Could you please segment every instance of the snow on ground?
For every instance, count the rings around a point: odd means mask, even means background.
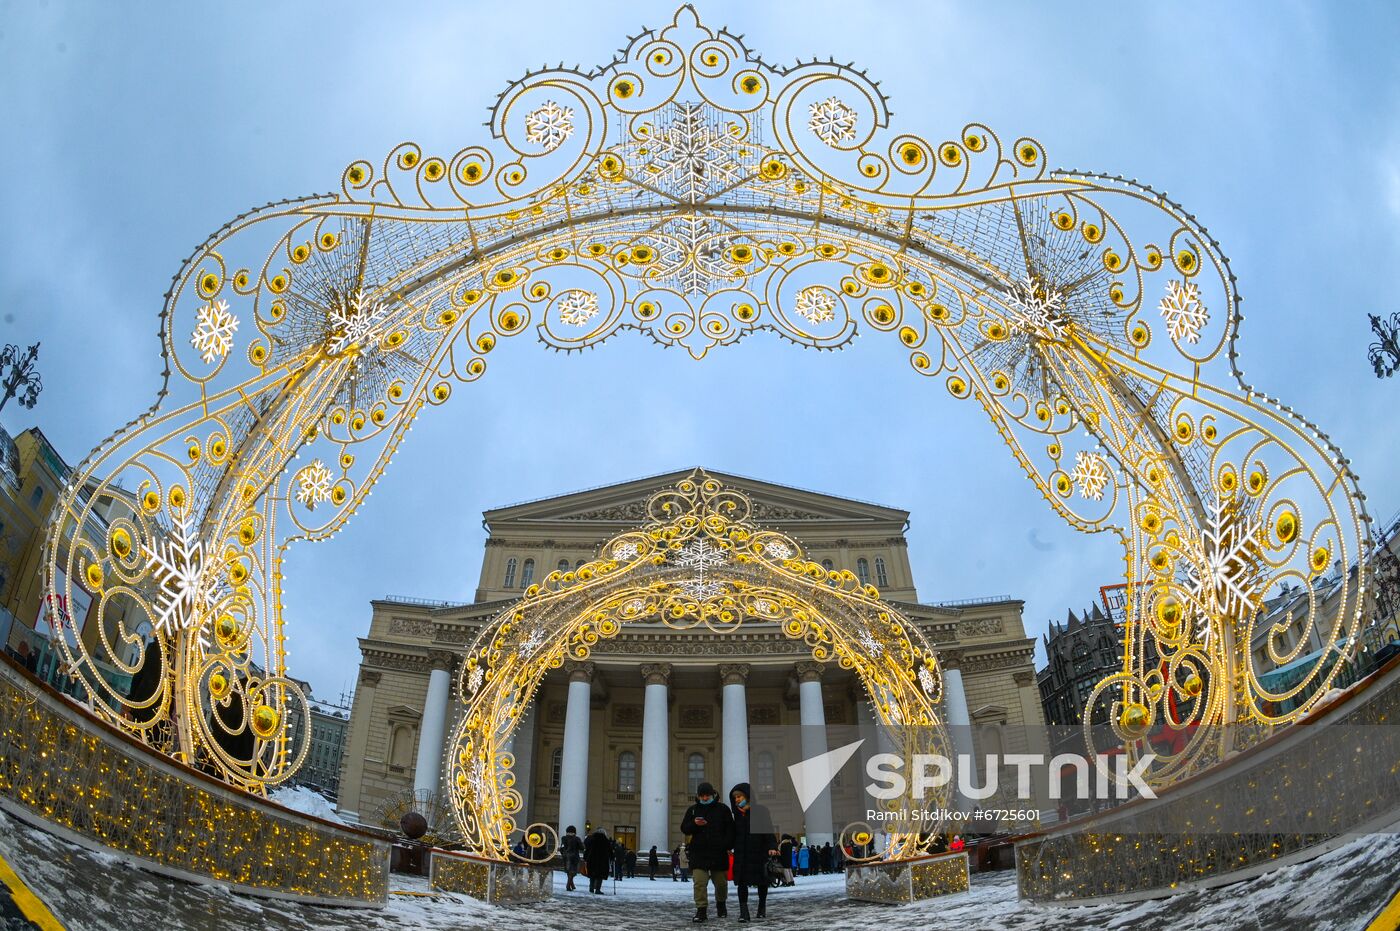
[[[303,786],[295,786],[276,789],[268,794],[269,800],[290,809],[340,824],[345,823],[335,810],[334,806],[320,794]]]
[[[565,893],[562,874],[556,874],[555,895],[549,902],[519,907],[493,907],[463,896],[431,894],[424,878],[391,876],[391,901],[381,910],[357,910],[308,906],[238,895],[216,888],[165,879],[61,841],[0,814],[0,853],[71,931],[108,931],[136,921],[147,927],[207,931],[235,928],[280,931],[364,931],[593,928],[613,930],[686,928],[693,911],[689,884],[641,877],[606,883],[604,896],[589,895],[585,879],[577,892]],[[756,927],[810,931],[920,931],[924,929],[1035,931],[1179,931],[1198,927],[1231,931],[1360,931],[1400,886],[1400,836],[1380,835],[1361,838],[1313,862],[1288,867],[1240,884],[1129,905],[1068,908],[1029,905],[1017,899],[1013,872],[975,875],[970,892],[901,907],[846,901],[842,875],[800,878],[797,888],[770,890],[769,919]],[[738,904],[730,890],[730,917],[721,926],[734,924]]]

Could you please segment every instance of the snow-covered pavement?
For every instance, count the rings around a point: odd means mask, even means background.
[[[424,879],[393,876],[391,900],[383,910],[351,910],[298,905],[236,895],[214,888],[169,880],[131,867],[113,856],[94,853],[52,837],[0,814],[0,853],[71,931],[149,928],[221,931],[234,928],[285,931],[379,931],[471,929],[669,929],[687,927],[693,911],[688,884],[639,878],[607,883],[605,896],[563,892],[563,876],[556,874],[556,895],[547,903],[513,908],[493,907],[462,896],[430,895]],[[846,901],[843,876],[801,878],[796,888],[771,890],[768,921],[754,924],[756,928],[857,931],[912,931],[926,929],[1056,931],[1188,929],[1199,927],[1230,931],[1359,931],[1400,886],[1400,836],[1365,837],[1313,862],[1285,868],[1244,884],[1117,907],[1058,908],[1029,905],[1017,899],[1012,872],[974,876],[970,892],[906,906],[886,906]],[[736,925],[737,903],[730,892],[730,918],[706,927]]]

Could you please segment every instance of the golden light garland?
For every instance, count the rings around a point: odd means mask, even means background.
[[[698,471],[647,500],[648,524],[615,536],[600,547],[599,557],[571,571],[553,571],[483,629],[469,649],[459,675],[459,690],[467,706],[449,743],[449,796],[467,847],[488,857],[509,858],[523,798],[514,785],[514,757],[505,747],[545,675],[568,660],[585,661],[600,641],[615,638],[626,625],[654,625],[677,631],[731,632],[748,623],[776,624],[788,638],[803,640],[817,661],[832,661],[858,675],[894,750],[905,756],[943,751],[947,743],[937,710],[942,681],[937,656],[914,625],[848,570],[829,570],[809,559],[796,539],[753,524],[749,498]],[[933,834],[892,833],[885,856],[896,860],[919,855],[934,840]],[[559,842],[552,829],[536,824],[524,829],[529,847],[543,848],[547,859]],[[929,807],[947,809],[948,791],[945,786]]]
[[[626,328],[699,357],[761,329],[817,350],[845,346],[861,327],[897,339],[916,373],[940,381],[952,398],[977,401],[1052,508],[1078,529],[1121,537],[1129,595],[1123,668],[1094,692],[1132,756],[1155,727],[1178,731],[1181,749],[1159,759],[1148,777],[1167,782],[1228,754],[1216,723],[1247,723],[1260,730],[1305,715],[1350,659],[1367,594],[1370,523],[1348,462],[1313,423],[1248,387],[1234,363],[1240,301],[1224,255],[1195,218],[1157,192],[1119,177],[1050,169],[1043,146],[1026,136],[1009,143],[976,123],[936,140],[894,129],[878,86],[856,69],[819,61],[778,69],[683,6],[668,27],[636,36],[616,60],[592,72],[548,68],[510,84],[490,112],[490,139],[443,157],[404,142],[379,164],[352,162],[337,194],[280,202],[239,217],[213,235],[186,262],[162,310],[162,345],[168,376],[159,403],[89,454],[64,490],[47,552],[47,591],[64,597],[80,584],[96,594],[102,619],[98,648],[62,647],[108,717],[254,790],[287,778],[306,751],[288,744],[288,713],[305,700],[285,674],[281,560],[293,542],[329,538],[360,507],[418,413],[483,375],[498,343],[527,332],[561,352],[593,347]],[[110,609],[112,599],[131,599],[158,630],[164,675],[148,709],[137,708],[100,677],[98,659],[133,673],[120,654],[141,636]],[[1311,601],[1300,625],[1259,629],[1263,599],[1280,583],[1310,584],[1337,563],[1362,569],[1341,581],[1328,611]],[[1292,687],[1271,692],[1264,675],[1303,656],[1315,634],[1327,645]],[[85,544],[75,531],[102,508],[109,517],[106,547]],[[253,750],[237,759],[222,745],[253,728]]]

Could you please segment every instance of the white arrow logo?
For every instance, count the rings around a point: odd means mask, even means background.
[[[799,802],[804,812],[830,784],[840,770],[864,743],[864,738],[836,749],[807,759],[789,766],[788,770],[798,797]]]

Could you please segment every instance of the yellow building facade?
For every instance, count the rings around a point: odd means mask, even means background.
[[[874,719],[857,676],[833,663],[815,663],[807,645],[784,636],[777,624],[746,623],[730,633],[637,624],[594,646],[588,662],[568,663],[548,674],[511,742],[525,812],[517,822],[602,827],[635,849],[669,849],[679,842],[678,824],[699,780],[724,787],[748,780],[760,796],[788,777],[773,753],[747,739],[751,727],[819,722],[831,725],[871,726]],[[397,596],[372,603],[338,796],[341,813],[367,824],[393,823],[406,807],[431,808],[442,779],[444,747],[462,707],[455,681],[462,656],[489,620],[517,603],[526,589],[556,569],[575,569],[615,535],[644,523],[647,498],[692,473],[686,470],[486,511],[487,537],[475,602],[460,605]],[[1034,641],[1025,635],[1021,601],[1009,597],[940,604],[920,603],[905,536],[911,515],[903,510],[711,471],[702,473],[749,497],[755,522],[799,540],[809,558],[872,583],[937,648],[944,673],[944,719],[970,736],[976,755],[1043,751],[1043,721],[1033,665]],[[780,827],[822,841],[840,828],[808,816],[807,823]],[[644,818],[641,799],[664,794],[666,817]],[[667,711],[662,729],[643,709],[664,695]],[[858,786],[837,781],[832,793],[854,795]]]

